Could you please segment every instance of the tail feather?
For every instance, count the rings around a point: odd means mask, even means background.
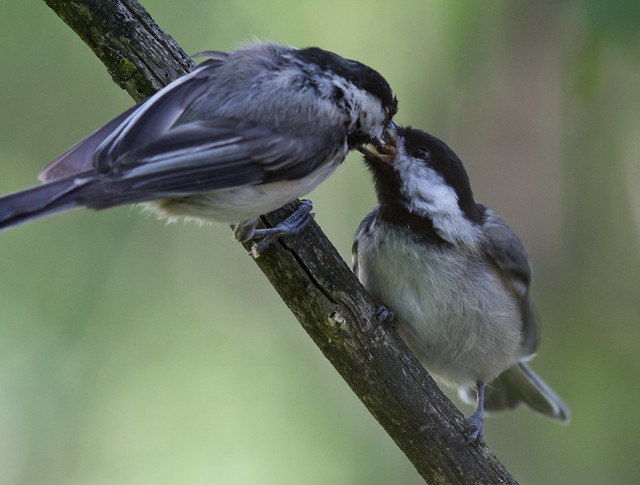
[[[569,423],[570,415],[568,407],[524,362],[519,362],[504,372],[486,387],[484,404],[486,411],[497,411],[515,408],[518,404],[523,403],[538,413],[565,423]],[[475,402],[476,397],[475,390],[459,390],[460,397],[466,402]]]
[[[74,208],[83,205],[77,196],[77,192],[88,184],[92,179],[82,175],[57,180],[23,190],[0,198],[0,231],[21,224],[43,217]]]

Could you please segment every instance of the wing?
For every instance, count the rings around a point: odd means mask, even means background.
[[[288,134],[280,134],[262,126],[236,120],[213,119],[182,124],[170,130],[148,143],[134,148],[123,154],[107,173],[101,174],[101,181],[92,189],[83,193],[86,205],[93,208],[99,208],[172,196],[184,196],[213,190],[302,178],[311,172],[327,159],[335,156],[334,143],[315,134],[311,136],[296,136]]]
[[[531,269],[526,252],[520,240],[513,231],[499,216],[489,209],[483,206],[485,214],[483,226],[486,238],[483,244],[483,248],[489,257],[493,260],[503,277],[505,283],[518,300],[523,319],[523,326],[522,357],[529,356],[533,354],[537,346],[539,338],[539,330],[530,306],[529,289],[531,281]]]
[[[371,228],[378,212],[378,207],[375,207],[365,216],[359,225],[354,235],[352,247],[352,269],[356,276],[359,277],[358,255],[359,243],[362,239],[370,234]]]
[[[148,99],[142,101],[124,112],[79,142],[74,145],[54,160],[43,169],[37,177],[43,182],[47,182],[64,178],[74,174],[85,172],[93,168],[93,157],[98,147],[104,140],[147,101]]]
[[[202,53],[210,58],[199,65],[190,73],[177,79],[153,95],[115,118],[76,144],[47,166],[39,175],[39,180],[48,181],[64,178],[93,169],[104,172],[109,170],[114,160],[118,159],[121,154],[142,143],[160,136],[170,129],[188,106],[204,93],[211,78],[227,56],[224,52],[212,52]]]

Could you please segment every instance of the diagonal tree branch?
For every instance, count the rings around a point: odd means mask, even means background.
[[[501,483],[516,484],[514,480],[485,445],[463,447],[465,419],[444,395],[393,330],[377,324],[374,303],[318,226],[313,222],[299,236],[280,241],[262,254],[256,262],[301,324],[360,399],[412,462],[427,483]],[[48,5],[85,41],[107,68],[113,79],[137,101],[151,94],[172,80],[188,72],[195,65],[171,37],[161,30],[142,7],[134,0],[44,0]],[[265,225],[273,225],[290,214],[299,202],[294,203],[264,217]]]

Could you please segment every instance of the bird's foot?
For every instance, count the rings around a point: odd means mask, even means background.
[[[480,442],[484,436],[483,423],[483,413],[474,412],[467,420],[468,428],[467,426],[467,431],[469,435],[464,445],[465,447],[471,444]]]
[[[282,237],[285,237],[297,234],[313,219],[315,214],[311,212],[313,205],[311,201],[307,199],[303,199],[299,208],[286,219],[272,228],[265,228],[255,229],[251,238],[262,238],[262,240],[254,244],[251,249],[250,254],[252,257],[256,258],[273,243]]]
[[[382,325],[384,324],[389,325],[393,322],[395,315],[392,311],[387,308],[386,306],[382,305],[377,309],[376,314],[378,324]]]

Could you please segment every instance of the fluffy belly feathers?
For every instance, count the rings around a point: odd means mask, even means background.
[[[382,236],[380,241],[361,241],[359,252],[359,276],[364,285],[378,302],[387,306],[395,315],[394,323],[400,335],[428,371],[445,384],[456,387],[470,387],[480,380],[489,382],[515,363],[520,343],[522,321],[519,309],[495,272],[486,270],[484,258],[470,252],[450,251],[445,247],[423,247]],[[421,271],[414,271],[417,265]]]

